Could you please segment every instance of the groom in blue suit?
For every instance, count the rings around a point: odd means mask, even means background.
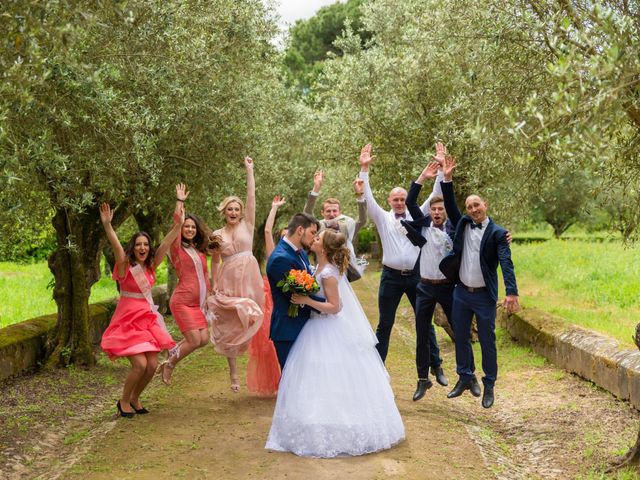
[[[497,376],[497,355],[495,331],[496,305],[498,298],[498,283],[497,266],[501,266],[506,292],[504,306],[510,312],[519,309],[517,285],[506,230],[492,221],[487,215],[488,203],[478,195],[470,195],[465,202],[466,215],[462,215],[456,204],[452,180],[455,158],[447,157],[443,168],[444,180],[441,184],[447,214],[456,227],[452,252],[441,261],[440,269],[445,276],[456,284],[453,295],[452,319],[455,339],[457,372],[460,378],[447,398],[459,397],[465,390],[472,390],[475,377],[470,335],[472,318],[475,313],[482,354],[483,381],[484,387],[482,402],[483,408],[490,408],[494,402],[494,386]]]
[[[310,248],[314,241],[319,228],[319,222],[311,215],[304,213],[298,213],[292,217],[287,228],[287,232],[277,245],[268,260],[266,270],[274,305],[271,318],[270,337],[274,344],[281,369],[283,368],[290,350],[303,327],[310,316],[311,309],[300,307],[298,316],[290,317],[287,313],[290,303],[291,293],[284,294],[277,284],[291,269],[306,270],[311,274],[312,272],[306,250]]]

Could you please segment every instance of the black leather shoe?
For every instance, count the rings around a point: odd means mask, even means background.
[[[493,386],[489,386],[485,385],[482,401],[482,406],[485,408],[491,408],[494,402],[494,390]]]
[[[454,398],[460,396],[465,390],[469,390],[471,387],[471,381],[468,379],[464,379],[460,378],[457,382],[453,389],[447,394],[447,398]]]
[[[428,379],[419,379],[417,383],[417,387],[415,392],[413,396],[413,401],[417,401],[421,399],[425,395],[427,390],[433,386],[433,383]]]
[[[148,414],[149,412],[146,408],[142,406],[140,409],[137,408],[130,402],[131,407],[133,408],[136,414]]]
[[[474,374],[471,380],[470,390],[473,396],[478,397],[482,396],[481,395],[481,389],[479,383],[477,379]]]
[[[432,374],[434,375],[437,382],[439,384],[442,386],[448,386],[449,383],[441,367],[437,367],[437,368],[432,367],[431,370]]]
[[[117,408],[119,415],[120,416],[126,418],[130,418],[134,417],[135,413],[136,412],[126,412],[122,410],[121,405],[119,399],[117,402]]]

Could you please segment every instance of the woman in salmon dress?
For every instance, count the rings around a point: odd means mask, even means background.
[[[257,260],[252,254],[253,236],[255,221],[255,182],[253,172],[253,160],[249,157],[245,157],[244,162],[247,174],[247,191],[246,208],[241,199],[234,196],[225,198],[218,208],[225,220],[225,226],[213,233],[220,238],[220,249],[213,253],[211,263],[213,294],[207,298],[208,309],[213,313],[211,336],[216,351],[226,356],[229,364],[232,391],[238,392],[240,388],[237,367],[236,357],[246,351],[252,338],[260,328],[263,320],[263,309],[265,300],[264,285]]]
[[[206,226],[198,216],[191,214],[186,214],[181,233],[170,246],[170,260],[176,271],[178,282],[172,294],[170,301],[171,312],[183,336],[177,347],[166,361],[162,363],[159,369],[162,375],[162,380],[165,384],[170,385],[173,370],[178,363],[195,350],[209,344],[209,335],[205,304],[210,287],[207,266],[206,254],[211,245]],[[183,189],[177,190],[177,204],[183,205],[189,195],[183,185]]]
[[[262,396],[274,396],[277,392],[281,373],[274,345],[270,338],[270,327],[273,304],[270,287],[267,277],[263,276],[265,299],[263,310],[263,323],[252,339],[248,351],[249,358],[247,365],[247,388],[249,392]],[[266,221],[264,229],[265,245],[265,264],[275,247],[273,235],[273,228],[278,208],[285,203],[284,197],[277,195],[273,199],[271,209]]]
[[[121,398],[116,402],[119,416],[126,417],[148,413],[140,402],[140,396],[156,371],[158,352],[174,347],[175,343],[167,330],[162,317],[153,302],[151,288],[155,282],[155,270],[160,265],[172,242],[179,234],[184,218],[183,210],[179,209],[174,216],[174,226],[156,251],[152,248],[149,235],[143,232],[135,233],[124,250],[111,224],[113,212],[107,203],[100,205],[100,216],[108,239],[113,249],[116,261],[113,276],[120,286],[120,299],[108,327],[102,337],[101,346],[111,359],[126,357],[131,364],[131,369],[125,381]]]

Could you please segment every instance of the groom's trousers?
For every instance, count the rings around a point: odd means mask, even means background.
[[[294,341],[277,341],[273,340],[273,342],[276,352],[281,371],[283,369],[287,359],[289,353],[293,345]]]
[[[396,312],[402,296],[406,294],[415,313],[416,309],[416,291],[420,278],[417,269],[410,271],[400,271],[383,266],[378,296],[379,316],[379,323],[376,330],[376,335],[379,342],[376,347],[384,363],[388,352],[390,335],[395,319]],[[442,363],[434,327],[432,323],[429,332],[429,350],[428,357],[433,368],[439,368]]]

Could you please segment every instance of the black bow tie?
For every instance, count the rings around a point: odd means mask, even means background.
[[[472,222],[470,225],[471,227],[471,229],[476,229],[474,228],[482,229],[483,227],[482,223],[477,223],[477,224]]]
[[[396,213],[395,216],[396,219],[403,218],[401,219],[406,219],[406,213],[404,213],[400,214]]]

